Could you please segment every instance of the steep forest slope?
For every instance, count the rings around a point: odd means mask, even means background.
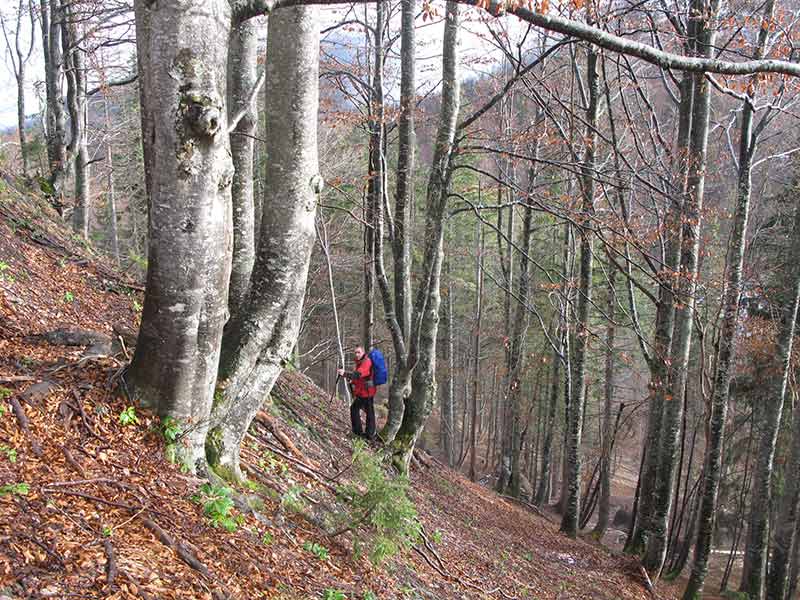
[[[346,407],[299,373],[286,372],[254,424],[242,455],[252,483],[229,496],[218,487],[201,489],[204,482],[184,474],[168,460],[165,439],[176,434],[141,407],[129,407],[121,384],[142,302],[142,288],[71,235],[44,201],[9,187],[0,195],[0,532],[0,598],[273,598],[296,599],[440,598],[637,599],[649,598],[636,563],[583,540],[571,540],[557,533],[557,525],[526,507],[509,501],[451,471],[427,454],[418,453],[412,472],[411,494],[424,534],[414,547],[377,567],[354,553],[354,543],[369,540],[370,531],[358,521],[338,530],[331,524],[345,509],[339,493],[343,484],[363,485],[354,464]],[[372,456],[376,449],[360,450]]]

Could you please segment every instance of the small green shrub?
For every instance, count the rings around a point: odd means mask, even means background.
[[[12,273],[9,273],[10,265],[5,262],[0,260],[0,282],[6,281],[10,283],[15,283],[15,278]]]
[[[371,591],[365,591],[363,595],[363,600],[378,600],[377,596]]]
[[[266,532],[261,536],[261,540],[262,544],[266,545],[270,545],[272,543],[274,539],[273,535],[270,532]]]
[[[182,432],[181,426],[175,418],[171,417],[164,417],[161,422],[161,432],[164,439],[168,444],[175,444]]]
[[[135,412],[135,407],[129,406],[120,413],[119,417],[119,421],[121,425],[126,426],[139,423],[139,420]]]
[[[16,463],[17,459],[17,452],[16,450],[5,445],[0,445],[0,452],[2,452],[11,463]]]
[[[66,303],[70,303],[74,302],[75,299],[73,293],[70,291],[66,291],[64,294],[64,302]]]
[[[22,482],[24,483],[11,484],[7,484],[0,487],[0,497],[12,494],[15,495],[27,495],[29,492],[29,484]]]
[[[285,475],[288,471],[288,467],[285,462],[278,458],[271,452],[268,450],[264,450],[262,454],[262,458],[259,459],[258,466],[263,470],[270,471],[279,476]]]
[[[209,483],[204,483],[199,490],[200,493],[193,496],[192,500],[199,504],[203,504],[203,511],[206,516],[214,527],[221,527],[229,532],[234,532],[244,519],[241,515],[233,516],[234,503],[232,499],[232,489],[224,486],[214,486]]]
[[[353,461],[355,477],[353,483],[341,486],[339,490],[339,498],[348,505],[350,510],[341,520],[354,534],[354,547],[357,554],[366,551],[373,564],[379,564],[392,556],[413,546],[420,538],[420,529],[415,508],[408,496],[409,481],[405,476],[388,477],[379,458],[367,450],[363,442],[357,439],[354,443]]]
[[[343,592],[339,590],[326,589],[323,594],[323,600],[347,600],[347,595]]]
[[[326,560],[330,557],[329,551],[326,547],[314,542],[307,541],[303,545],[304,550],[313,554],[320,560]]]
[[[281,497],[281,506],[293,512],[302,512],[305,508],[306,504],[304,499],[302,497],[302,489],[298,486],[291,486]]]

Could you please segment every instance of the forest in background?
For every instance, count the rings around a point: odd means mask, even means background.
[[[313,106],[294,123],[318,128],[319,176],[314,221],[299,246],[293,237],[275,252],[306,263],[308,284],[293,291],[297,332],[280,335],[277,365],[305,371],[329,391],[346,352],[357,344],[381,346],[389,358],[392,380],[383,435],[401,468],[418,437],[451,465],[503,492],[542,505],[560,503],[563,530],[573,535],[589,524],[601,538],[615,505],[630,502],[628,550],[640,556],[652,578],[676,576],[693,563],[687,599],[701,587],[712,542],[745,554],[740,580],[728,584],[755,598],[791,598],[796,580],[800,449],[792,352],[800,276],[800,232],[796,222],[796,79],[785,73],[748,74],[743,59],[793,60],[797,7],[767,2],[536,6],[533,15],[557,14],[620,39],[637,40],[671,56],[706,59],[709,73],[613,51],[593,34],[545,29],[478,11],[467,11],[460,26],[454,4],[442,40],[416,48],[414,28],[443,20],[445,7],[409,2],[343,9],[303,60],[319,61],[319,109]],[[3,13],[7,55],[19,82],[41,80],[46,111],[33,118],[21,100],[19,131],[6,136],[4,170],[30,176],[73,224],[76,234],[104,249],[125,270],[145,278],[157,223],[147,213],[146,145],[142,146],[139,80],[134,82],[131,7],[53,1],[20,5]],[[298,102],[269,92],[293,73],[265,73],[265,93],[259,93],[259,72],[273,63],[296,69],[297,61],[270,47],[264,24],[240,26],[240,59],[228,61],[229,144],[236,169],[229,177],[234,201],[253,208],[243,222],[233,213],[233,264],[226,320],[233,325],[266,285],[267,267],[251,277],[269,222],[300,223],[275,210],[274,134]],[[476,31],[491,53],[461,61],[456,37],[463,27]],[[442,71],[414,82],[414,57],[443,53]],[[24,70],[30,54],[22,28],[30,28],[45,60],[44,74]],[[615,472],[631,470],[635,487],[614,493]],[[223,340],[221,380],[235,376],[238,357],[226,358]],[[192,178],[204,166],[173,152]],[[212,234],[217,262],[225,251],[225,234]],[[200,116],[208,104],[200,93]]]

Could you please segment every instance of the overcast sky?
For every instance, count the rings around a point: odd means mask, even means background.
[[[498,51],[492,51],[491,45],[482,41],[477,32],[487,33],[487,27],[478,21],[477,11],[471,10],[466,13],[462,43],[463,76],[468,77],[491,70],[500,58]],[[418,82],[423,89],[432,86],[439,78],[441,49],[442,23],[440,19],[432,24],[418,19],[418,50]],[[3,66],[0,70],[0,127],[16,126],[16,84],[9,55],[5,46],[5,40],[0,39]],[[36,93],[36,84],[43,80],[43,62],[38,23],[36,29],[36,46],[27,68],[26,79],[26,114],[30,116],[39,113],[40,101]],[[17,2],[10,0],[0,0],[0,13],[6,22],[9,35],[13,35]],[[347,7],[324,10],[323,23],[333,24],[347,12]],[[494,21],[494,26],[510,26],[517,35],[522,29],[513,17]],[[28,42],[30,35],[30,23],[23,22],[23,44]],[[444,14],[444,4],[439,4],[439,13]],[[363,8],[359,7],[359,14],[363,16]]]

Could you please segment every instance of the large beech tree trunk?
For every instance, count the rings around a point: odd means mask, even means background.
[[[66,118],[61,90],[63,77],[62,27],[66,19],[61,0],[40,0],[42,40],[44,56],[46,104],[47,109],[46,130],[46,142],[52,192],[56,197],[61,195],[69,173],[69,164],[66,145]]]
[[[279,10],[269,18],[266,76],[267,182],[262,215],[260,239],[252,277],[247,307],[225,332],[219,372],[219,400],[215,406],[207,446],[209,464],[225,478],[240,478],[239,457],[240,445],[255,414],[261,407],[294,348],[299,330],[308,269],[315,238],[315,219],[318,195],[322,187],[318,161],[317,137],[319,32],[317,7],[298,7]]]
[[[254,135],[256,130],[257,118],[252,96],[256,83],[257,31],[254,23],[247,21],[234,28],[231,34],[228,61],[228,121],[242,115],[229,137],[234,168],[231,192],[233,211],[233,253],[231,275],[229,287],[229,308],[231,321],[237,319],[247,299],[252,271],[255,260],[255,212],[253,179],[254,175]]]
[[[176,418],[184,433],[178,445],[178,459],[194,471],[205,470],[204,445],[216,380],[220,343],[227,312],[227,291],[230,268],[230,185],[232,172],[224,106],[226,91],[225,69],[231,19],[229,2],[221,0],[170,3],[136,0],[135,5],[142,125],[149,212],[149,233],[147,289],[136,351],[129,373],[129,386],[136,398],[156,408],[160,416]]]

